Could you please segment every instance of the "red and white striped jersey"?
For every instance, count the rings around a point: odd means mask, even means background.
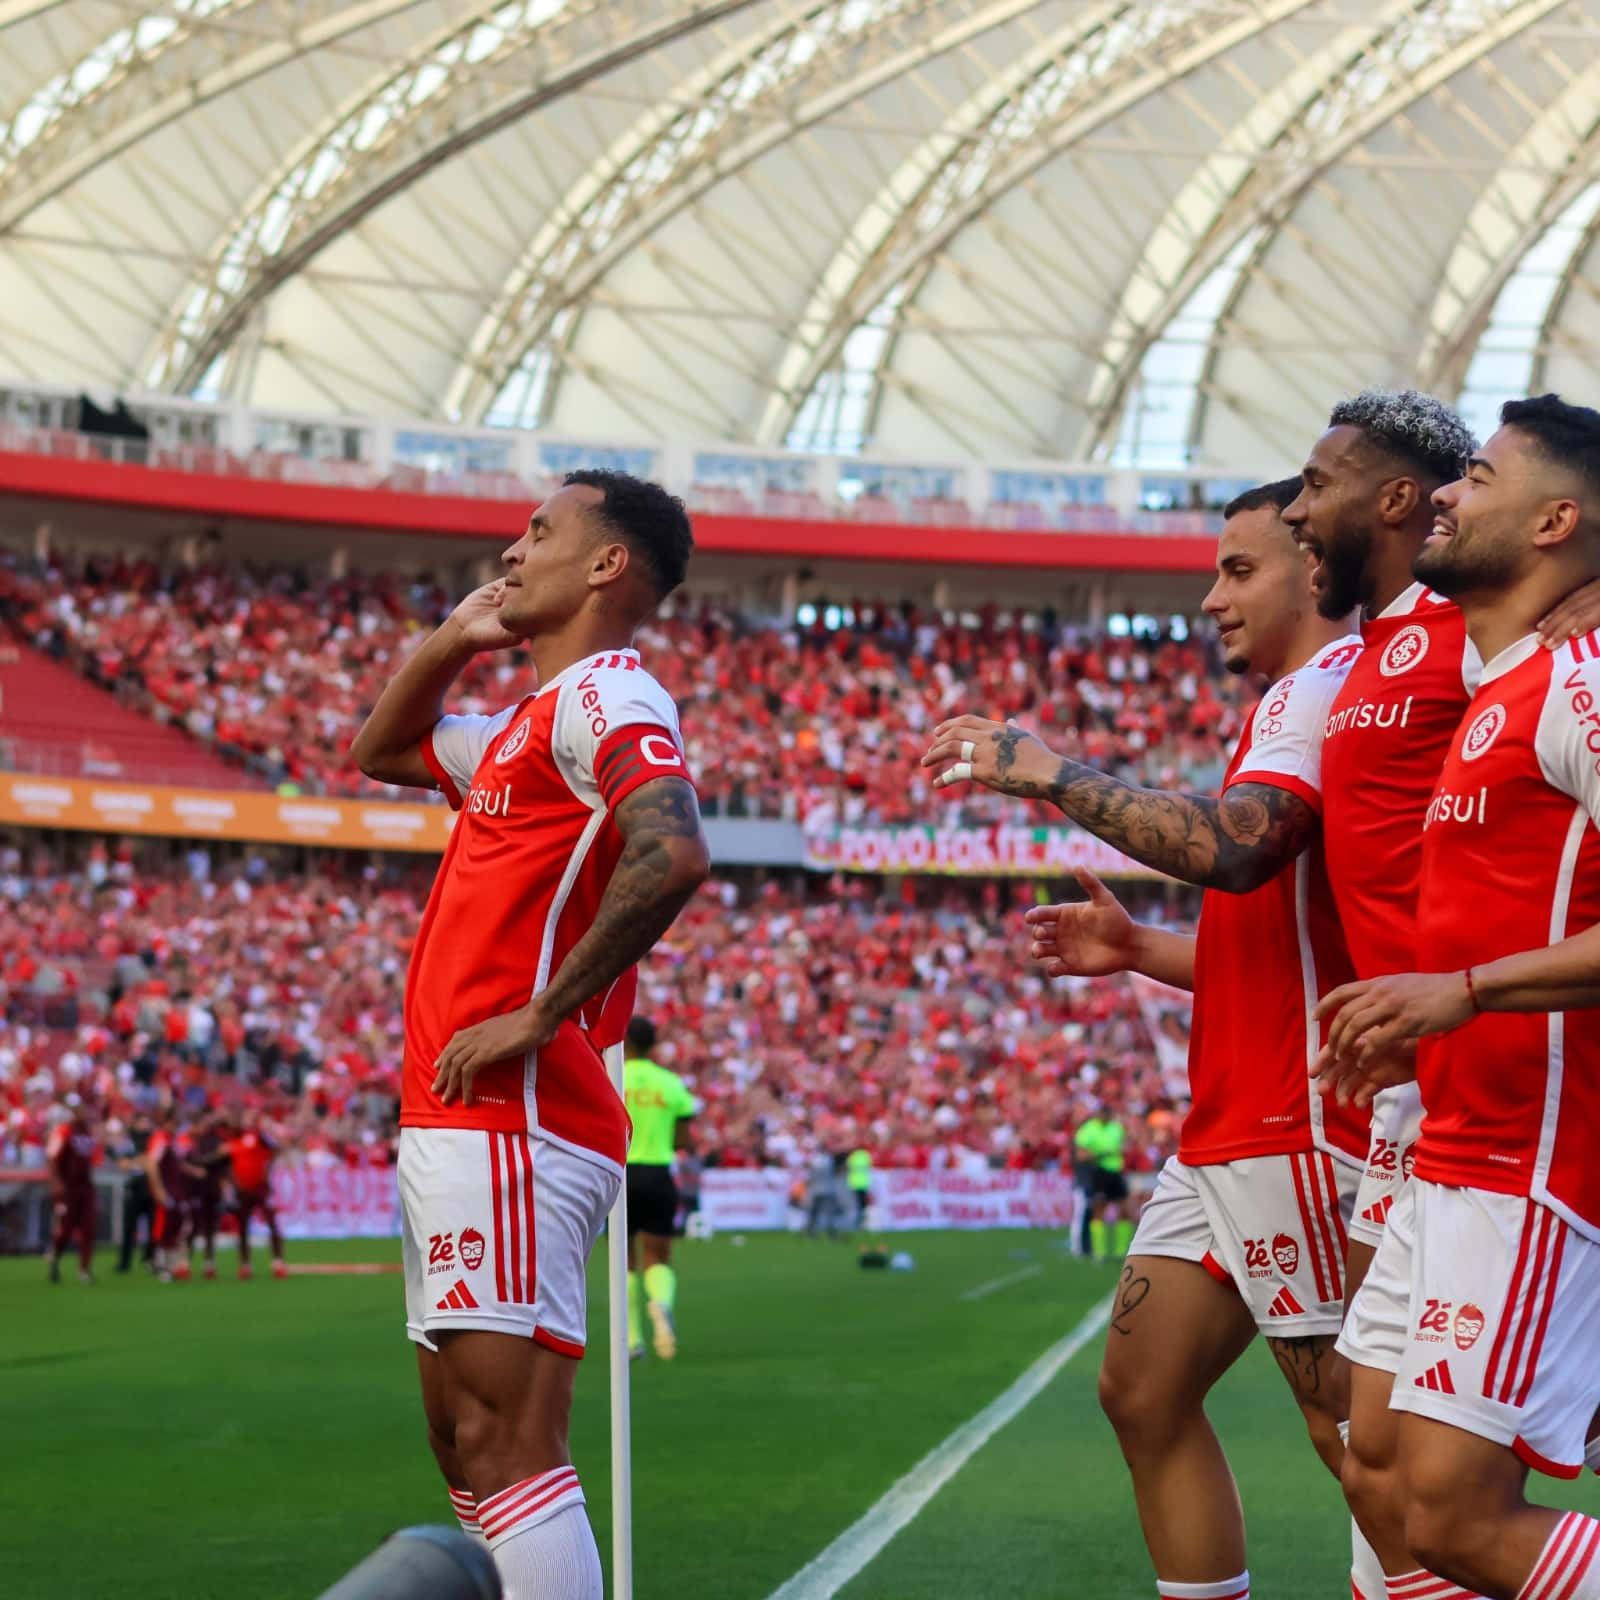
[[[442,1104],[431,1090],[437,1058],[456,1031],[520,1007],[542,990],[593,922],[624,845],[611,813],[633,790],[656,776],[688,776],[675,704],[631,650],[590,657],[567,668],[539,691],[493,716],[445,716],[422,742],[423,756],[458,818],[420,924],[406,984],[402,1125],[531,1132],[621,1171],[630,1125],[598,1052],[621,1039],[631,1014],[636,980],[631,972],[594,998],[538,1053],[493,1064],[477,1076],[472,1106]]]
[[[1592,633],[1549,653],[1530,635],[1491,660],[1448,753],[1426,816],[1419,921],[1418,970],[1449,973],[1559,941],[1600,922],[1600,638]],[[1600,1238],[1600,1164],[1594,1157],[1594,1128],[1600,1124],[1600,1010],[1551,1014],[1485,1013],[1447,1034],[1422,1041],[1418,1077],[1426,1112],[1416,1150],[1415,1175],[1439,1183],[1528,1196],[1550,1207],[1591,1237]]]
[[[1314,1148],[1351,1163],[1365,1160],[1370,1117],[1366,1112],[1328,1102],[1316,1091],[1308,1072],[1324,1036],[1311,1014],[1321,995],[1353,976],[1328,885],[1320,844],[1318,840],[1268,883],[1244,895],[1207,890],[1203,897],[1196,951],[1194,1005],[1189,1057],[1192,1108],[1181,1130],[1180,1155],[1188,1165],[1206,1165],[1271,1154],[1297,1154]],[[1312,662],[1271,686],[1253,712],[1227,770],[1223,788],[1250,782],[1289,790],[1321,813],[1322,805],[1321,751],[1328,709],[1363,645],[1351,635],[1324,649]]]
[[[1361,979],[1415,970],[1417,894],[1422,852],[1422,822],[1447,749],[1482,669],[1459,607],[1415,583],[1378,616],[1362,626],[1365,649],[1349,673],[1329,713],[1323,752],[1323,782],[1327,799],[1323,830],[1327,866],[1351,958]]]

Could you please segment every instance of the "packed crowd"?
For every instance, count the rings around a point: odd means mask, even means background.
[[[820,1149],[868,1144],[884,1165],[1069,1166],[1071,1130],[1096,1102],[1117,1107],[1132,1129],[1133,1165],[1155,1165],[1173,1147],[1185,1084],[1171,1045],[1187,1014],[1119,981],[1046,983],[1021,957],[1021,886],[940,884],[881,886],[871,880],[839,878],[792,884],[711,883],[643,968],[640,1005],[660,1024],[659,1059],[684,1075],[704,1103],[693,1140],[707,1165],[802,1164]],[[176,859],[98,845],[70,864],[32,835],[0,848],[0,1167],[40,1164],[51,1127],[75,1095],[116,1126],[171,1105],[196,1118],[208,1109],[266,1109],[299,1149],[356,1165],[384,1159],[393,1139],[402,1047],[401,1002],[407,958],[432,866],[387,858],[382,867],[337,857],[312,875],[275,868],[258,856],[220,865],[203,847]]]
[[[938,797],[912,773],[930,729],[946,716],[970,711],[1031,721],[1060,750],[1143,783],[1215,789],[1239,721],[1240,698],[1208,641],[1114,638],[1052,617],[984,611],[965,618],[869,604],[844,609],[845,626],[750,620],[686,601],[640,634],[640,649],[680,707],[689,755],[709,815],[784,817],[810,825],[872,822],[1019,820],[1036,812],[984,792]],[[433,581],[363,575],[312,582],[299,573],[90,562],[39,568],[20,562],[0,566],[0,610],[21,636],[272,781],[316,793],[390,793],[362,778],[347,758],[349,740],[403,657],[457,599]],[[528,691],[532,671],[523,651],[479,657],[459,682],[454,704],[463,709],[496,710]]]

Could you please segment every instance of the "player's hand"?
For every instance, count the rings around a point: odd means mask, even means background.
[[[1322,998],[1315,1011],[1319,1020],[1332,1019],[1325,1051],[1335,1058],[1377,1056],[1426,1036],[1446,1032],[1470,1020],[1476,1011],[1464,972],[1448,973],[1400,974],[1343,985]]]
[[[1581,636],[1600,626],[1600,579],[1592,579],[1559,602],[1538,624],[1538,635],[1541,643],[1548,649],[1554,650],[1570,639]]]
[[[1320,1092],[1342,1104],[1365,1108],[1384,1090],[1415,1081],[1417,1074],[1417,1046],[1415,1041],[1408,1041],[1390,1049],[1359,1055],[1334,1056],[1326,1047],[1320,1051],[1313,1065],[1312,1076]]]
[[[454,608],[450,619],[457,627],[464,641],[476,651],[490,651],[510,647],[521,642],[518,636],[504,628],[499,619],[499,609],[504,590],[504,580],[496,580],[473,591]]]
[[[1000,793],[1024,797],[1041,797],[1056,772],[1060,759],[1039,739],[1016,724],[966,715],[944,722],[936,728],[931,746],[921,759],[921,767],[941,768],[932,781],[939,790],[961,782],[974,782]]]
[[[1133,964],[1138,942],[1138,928],[1122,905],[1091,871],[1079,867],[1074,876],[1089,898],[1085,901],[1034,907],[1024,914],[1030,937],[1030,957],[1041,964],[1046,976],[1104,976],[1128,970]]]
[[[494,1063],[526,1054],[550,1042],[559,1028],[559,1019],[548,1019],[535,1001],[519,1009],[458,1031],[437,1059],[432,1091],[447,1104],[458,1097],[464,1107],[473,1104],[472,1086],[479,1072]]]

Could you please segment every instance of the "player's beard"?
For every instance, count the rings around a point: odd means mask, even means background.
[[[1516,576],[1516,550],[1481,536],[1464,535],[1458,526],[1452,537],[1425,545],[1418,553],[1413,564],[1413,575],[1436,592],[1453,600],[1470,593],[1487,593],[1506,588]]]
[[[1370,586],[1367,570],[1372,548],[1371,533],[1365,528],[1340,530],[1335,537],[1321,542],[1322,587],[1317,597],[1317,611],[1324,620],[1338,620],[1347,616],[1359,606],[1364,606],[1369,596]]]

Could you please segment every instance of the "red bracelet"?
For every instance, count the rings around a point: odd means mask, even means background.
[[[1464,972],[1468,996],[1471,1003],[1474,1015],[1482,1013],[1482,1007],[1476,992],[1473,980],[1473,969],[1469,966]]]

